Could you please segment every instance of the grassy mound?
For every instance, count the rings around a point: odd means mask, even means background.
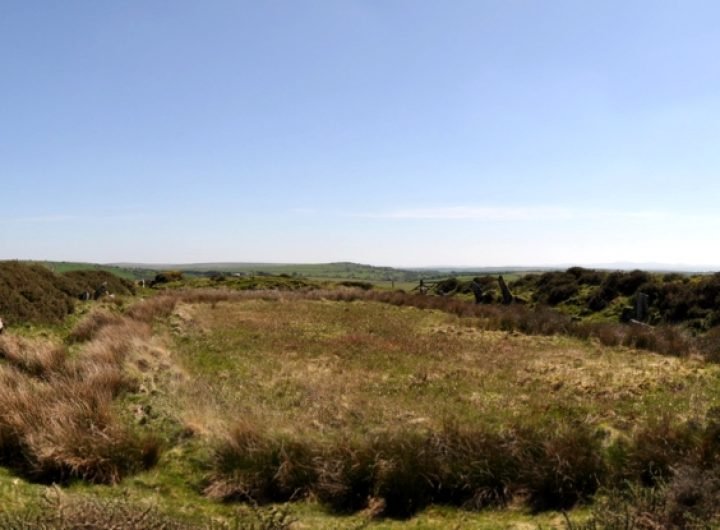
[[[102,270],[78,270],[58,275],[41,264],[30,264],[13,261],[0,262],[0,318],[7,324],[11,325],[23,323],[53,324],[62,322],[66,316],[73,312],[76,301],[82,293],[88,292],[92,295],[99,286],[105,284],[109,293],[124,295],[134,294],[135,289],[133,283]]]
[[[130,295],[135,293],[135,287],[134,283],[126,279],[117,276],[109,272],[101,270],[78,270],[65,273],[61,276],[71,281],[75,291],[78,295],[84,292],[88,292],[92,294],[99,286],[105,284],[109,293],[120,295]]]
[[[72,279],[57,275],[41,265],[33,264],[24,264],[14,261],[0,262],[0,318],[10,325],[25,322],[48,323],[56,323],[60,322],[73,311],[77,287]]]

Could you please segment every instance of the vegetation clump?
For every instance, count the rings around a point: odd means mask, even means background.
[[[129,322],[124,326],[105,326],[75,357],[69,358],[65,349],[47,341],[4,336],[0,343],[0,353],[3,360],[0,364],[0,463],[33,480],[50,483],[81,479],[96,483],[116,483],[125,476],[154,465],[159,455],[160,443],[153,435],[139,433],[122,422],[113,409],[113,401],[122,394],[133,389],[134,384],[124,371],[124,363],[131,350],[130,341],[138,336],[138,327]]]
[[[100,270],[76,270],[61,274],[73,283],[75,295],[79,297],[82,293],[89,292],[92,296],[99,287],[104,286],[108,293],[127,296],[135,294],[136,289],[133,282],[106,271]]]
[[[617,319],[620,311],[611,312],[613,307],[623,308],[633,304],[639,293],[647,294],[649,303],[647,321],[651,325],[682,324],[694,330],[704,332],[720,323],[720,273],[696,276],[654,273],[638,270],[627,272],[608,272],[574,267],[564,272],[559,271],[525,275],[512,284],[513,289],[530,294],[534,303],[555,306],[586,316],[604,312]]]
[[[60,274],[55,273],[41,264],[31,264],[14,261],[0,262],[0,318],[9,325],[24,323],[47,324],[58,324],[74,311],[77,301],[87,292],[91,298],[101,285],[104,292],[122,295],[130,295],[134,293],[134,285],[129,281],[102,270],[78,270]]]
[[[56,274],[40,264],[26,264],[15,261],[0,262],[0,316],[6,324],[12,325],[29,322],[40,323],[59,323],[69,314],[73,312],[76,298],[76,285],[71,279]]]
[[[297,500],[311,493],[337,513],[350,513],[367,508],[374,498],[380,501],[382,515],[395,518],[407,518],[432,503],[478,509],[487,506],[502,506],[518,495],[525,496],[535,510],[568,508],[580,501],[589,499],[604,479],[606,466],[598,438],[584,425],[554,425],[560,429],[518,426],[502,433],[451,426],[437,433],[407,430],[382,432],[359,440],[342,439],[336,442],[321,443],[277,438],[244,424],[233,429],[215,451],[213,474],[205,491],[206,495],[224,500],[252,500],[258,502]]]
[[[157,285],[181,281],[183,278],[183,273],[180,271],[164,271],[156,274],[154,278],[151,283],[151,285]]]

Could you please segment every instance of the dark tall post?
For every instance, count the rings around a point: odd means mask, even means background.
[[[424,281],[425,280],[421,279],[419,285],[419,290],[420,294],[424,295],[427,294],[428,289],[426,285],[425,287]]]
[[[645,321],[648,315],[649,298],[647,294],[640,292],[636,293],[635,308],[635,312],[636,320],[641,321]]]
[[[477,304],[481,304],[482,302],[482,298],[483,294],[481,286],[475,281],[473,280],[470,286],[472,290],[475,299],[475,303]]]
[[[505,305],[510,305],[513,301],[513,296],[508,287],[501,274],[498,278],[498,282],[501,290],[502,296],[502,303]]]

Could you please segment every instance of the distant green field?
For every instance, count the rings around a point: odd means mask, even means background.
[[[40,263],[57,273],[62,273],[80,270],[99,270],[106,271],[129,280],[151,279],[160,271],[173,270],[182,271],[188,278],[207,277],[215,273],[238,274],[256,277],[285,275],[293,277],[300,277],[316,281],[339,281],[350,280],[368,282],[380,288],[411,290],[416,287],[421,279],[429,282],[455,277],[462,281],[468,281],[477,276],[495,276],[502,274],[507,281],[511,282],[532,271],[478,269],[477,271],[462,270],[458,271],[426,269],[411,270],[388,267],[382,267],[346,262],[317,264],[224,263],[170,264],[99,264],[80,262],[65,262],[45,261]]]
[[[122,270],[158,271],[163,270],[179,270],[191,276],[208,274],[213,272],[234,273],[253,275],[290,275],[322,280],[334,279],[339,280],[355,280],[377,282],[395,282],[416,283],[421,279],[442,279],[454,276],[468,279],[475,276],[503,274],[508,281],[514,280],[529,271],[490,269],[479,268],[475,271],[464,269],[458,271],[429,269],[404,269],[389,267],[383,267],[347,262],[319,264],[284,264],[262,263],[207,263],[185,264],[160,264],[156,265],[140,264],[114,264]]]
[[[413,271],[386,267],[378,267],[347,262],[316,264],[278,264],[256,263],[212,263],[143,265],[117,264],[124,269],[135,268],[157,270],[178,270],[191,275],[214,272],[235,273],[254,275],[270,274],[275,275],[283,274],[326,279],[330,278],[336,279],[381,280],[411,281],[431,275],[436,271],[424,272]]]
[[[134,280],[152,278],[157,271],[131,267],[125,267],[79,262],[64,262],[44,261],[39,263],[47,267],[54,272],[61,274],[62,273],[80,270],[100,270],[109,272],[123,278],[130,280]]]

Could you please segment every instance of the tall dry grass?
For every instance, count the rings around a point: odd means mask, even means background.
[[[47,341],[23,339],[11,336],[2,337],[0,351],[5,361],[0,367],[0,463],[34,480],[46,482],[61,482],[76,478],[98,483],[116,483],[124,476],[153,465],[159,456],[160,441],[152,436],[137,433],[119,418],[113,408],[113,399],[134,387],[134,383],[124,369],[124,363],[133,346],[133,342],[148,337],[150,333],[147,324],[117,317],[109,318],[93,316],[80,323],[74,340],[89,340],[75,357],[69,360],[64,349]]]
[[[560,423],[549,426],[521,426],[502,432],[494,432],[450,426],[440,431],[399,430],[376,433],[363,438],[316,442],[275,437],[243,423],[231,430],[216,448],[212,473],[205,491],[208,496],[221,500],[286,501],[311,494],[336,513],[350,513],[373,506],[386,517],[407,518],[432,503],[476,509],[504,505],[514,498],[523,498],[535,510],[568,508],[592,496],[606,476],[606,466],[600,441],[587,426]]]
[[[32,340],[10,335],[0,336],[0,359],[4,359],[7,363],[28,374],[37,377],[48,377],[52,374],[63,369],[67,358],[67,352],[65,348],[45,340]]]
[[[85,342],[94,338],[100,330],[108,326],[122,323],[122,316],[103,308],[95,308],[82,318],[70,331],[67,338],[71,342]]]
[[[599,489],[622,489],[631,484],[656,485],[677,476],[677,469],[720,470],[716,465],[709,465],[708,455],[715,459],[720,451],[717,424],[709,421],[702,425],[693,422],[675,423],[660,421],[641,426],[630,439],[605,445],[602,433],[585,424],[572,421],[549,419],[530,424],[518,424],[499,431],[448,426],[438,431],[408,429],[380,432],[353,439],[345,438],[321,441],[302,440],[269,434],[257,427],[242,423],[231,429],[215,449],[212,472],[205,490],[206,495],[219,500],[248,500],[259,503],[296,500],[310,494],[335,513],[351,513],[371,508],[376,514],[394,518],[408,518],[432,503],[474,509],[503,505],[519,499],[534,511],[567,509],[590,500]]]

